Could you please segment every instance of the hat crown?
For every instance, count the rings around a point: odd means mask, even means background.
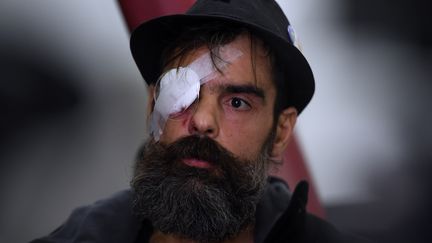
[[[279,36],[292,44],[292,42],[288,36],[287,30],[289,25],[289,21],[276,1],[272,0],[197,0],[195,3],[186,13],[192,15],[221,16],[228,17],[246,23],[260,27]]]

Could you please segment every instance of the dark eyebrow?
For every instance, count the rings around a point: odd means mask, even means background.
[[[241,93],[252,94],[256,96],[265,100],[265,94],[263,89],[255,86],[253,85],[227,85],[223,87],[223,90],[228,93]]]

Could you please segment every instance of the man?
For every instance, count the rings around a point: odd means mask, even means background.
[[[283,181],[268,176],[269,169],[281,163],[282,154],[288,143],[298,116],[310,100],[314,90],[314,81],[309,65],[296,46],[295,33],[277,3],[272,0],[199,0],[186,14],[162,17],[144,23],[133,32],[131,39],[131,49],[138,67],[149,86],[150,100],[150,138],[141,149],[135,167],[131,190],[125,191],[89,206],[76,209],[64,224],[48,236],[33,242],[271,242],[340,242],[348,239],[325,222],[305,212],[307,197],[307,184],[303,182],[291,194]]]

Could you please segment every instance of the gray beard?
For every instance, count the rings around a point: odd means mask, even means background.
[[[240,160],[211,139],[192,136],[177,141],[167,146],[162,145],[151,140],[145,144],[135,165],[134,177],[131,183],[134,193],[133,209],[136,214],[152,223],[153,227],[163,233],[200,242],[214,242],[226,240],[235,236],[254,224],[256,206],[262,195],[267,177],[267,171],[269,162],[264,151],[254,160]],[[185,158],[196,158],[211,162],[216,169],[211,170],[189,167],[179,162]]]

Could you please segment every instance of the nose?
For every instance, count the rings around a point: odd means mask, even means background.
[[[194,111],[190,120],[188,128],[190,134],[202,136],[206,136],[211,138],[215,138],[218,136],[219,132],[218,113],[217,102],[212,100],[212,97],[206,97],[201,95],[197,103]]]

